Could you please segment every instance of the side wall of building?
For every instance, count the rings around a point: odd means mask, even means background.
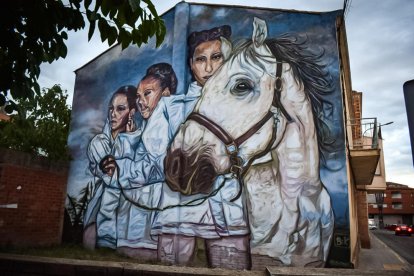
[[[338,53],[337,19],[342,16],[341,11],[316,13],[181,3],[163,16],[167,29],[165,42],[157,49],[153,40],[140,47],[129,47],[121,52],[119,45],[77,71],[69,144],[73,158],[68,185],[68,195],[87,205],[83,214],[84,244],[90,248],[109,247],[131,257],[184,265],[190,264],[196,253],[195,239],[202,239],[205,244],[206,261],[210,267],[254,269],[268,265],[350,267],[350,211],[355,218],[355,208],[349,206],[348,194],[350,178],[347,161],[345,137],[344,92],[339,82],[344,69],[349,79],[349,65],[340,68],[340,60],[347,57]],[[127,97],[118,93],[126,90],[138,105],[124,104],[123,120],[118,120],[114,114],[115,107]],[[163,83],[160,76],[163,72],[175,81]],[[156,96],[149,106],[146,102],[152,90]],[[346,36],[342,36],[342,47],[346,47]]]
[[[353,143],[352,127],[346,123],[356,118],[355,115],[352,93],[352,86],[350,68],[345,23],[341,19],[337,19],[338,37],[339,42],[338,45],[340,54],[341,66],[341,83],[343,94],[344,113],[346,133],[346,162],[348,186],[349,222],[350,220],[349,231],[349,240],[348,245],[350,249],[350,261],[356,268],[358,265],[358,258],[360,242],[358,235],[358,210],[356,189],[350,163],[349,145]]]

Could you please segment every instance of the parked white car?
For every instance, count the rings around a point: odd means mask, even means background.
[[[375,223],[374,219],[369,219],[368,222],[368,226],[370,230],[376,230],[377,228],[376,224]]]

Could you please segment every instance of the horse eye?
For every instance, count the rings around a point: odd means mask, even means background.
[[[231,90],[231,92],[235,94],[242,95],[247,93],[253,90],[253,86],[250,81],[246,80],[240,80],[242,81],[238,81]]]

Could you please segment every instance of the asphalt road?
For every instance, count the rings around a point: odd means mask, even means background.
[[[414,235],[408,236],[395,236],[394,231],[382,230],[370,230],[372,234],[373,234],[388,246],[412,265],[414,265]]]

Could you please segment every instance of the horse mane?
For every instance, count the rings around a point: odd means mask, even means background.
[[[321,159],[326,165],[326,154],[332,152],[335,140],[331,133],[332,123],[330,116],[334,105],[326,99],[326,96],[333,92],[332,78],[322,63],[322,58],[324,54],[323,49],[318,53],[311,52],[305,38],[301,40],[298,36],[291,34],[284,34],[279,37],[265,40],[265,43],[278,62],[287,62],[291,67],[295,81],[304,88],[306,95],[311,103],[316,130]],[[256,66],[260,66],[259,57],[254,51],[253,42],[250,40],[243,40],[236,44],[233,54],[237,55],[243,52],[247,60],[251,60]]]

